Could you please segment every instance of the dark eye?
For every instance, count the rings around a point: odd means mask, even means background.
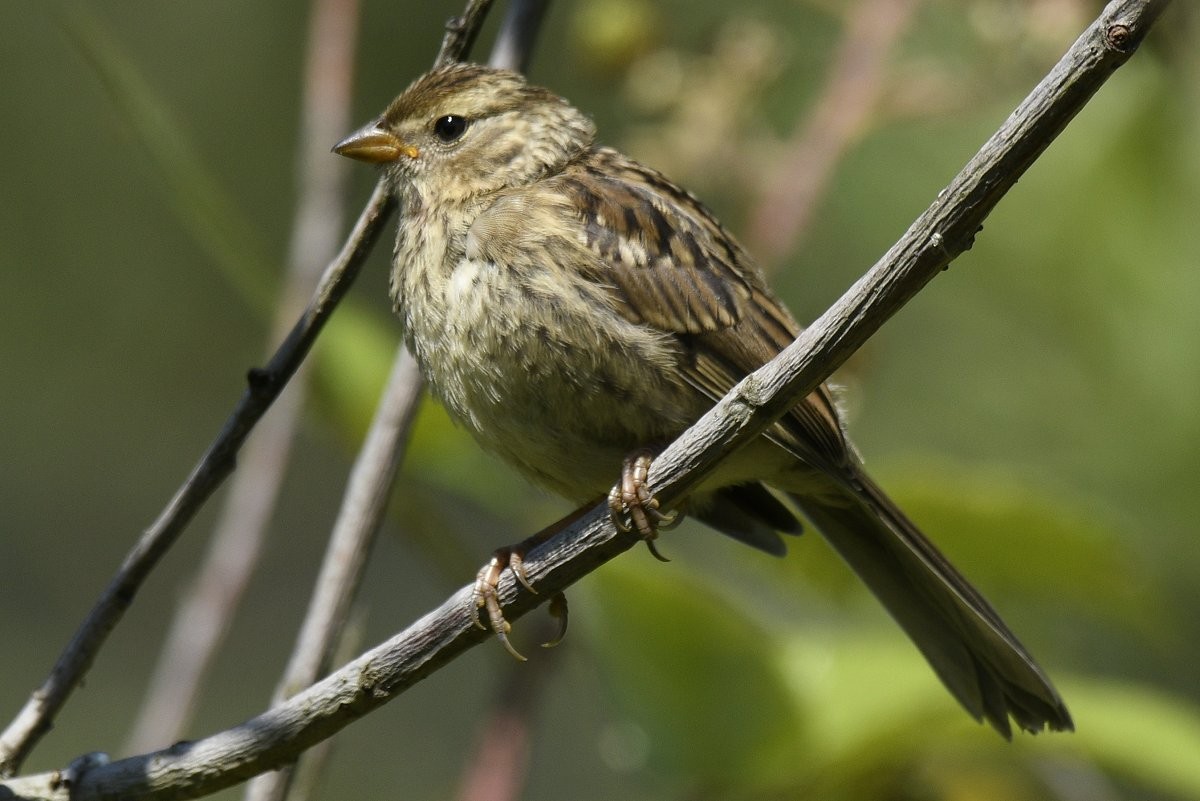
[[[468,126],[468,120],[462,116],[456,115],[448,115],[438,118],[434,123],[434,133],[440,140],[446,143],[452,142],[460,138],[466,130]]]

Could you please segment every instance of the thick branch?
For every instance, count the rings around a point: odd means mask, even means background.
[[[746,379],[656,459],[651,478],[660,498],[670,502],[679,500],[725,454],[756,436],[774,419],[811,390],[957,255],[968,248],[989,211],[1115,69],[1128,59],[1168,0],[1115,0],[895,246],[822,317],[776,359]],[[382,704],[487,636],[472,624],[470,586],[465,588],[403,632],[282,705],[230,730],[160,752],[91,768],[72,777],[70,798],[76,801],[106,798],[190,798],[210,793],[280,764]],[[500,588],[507,616],[514,620],[634,543],[632,537],[615,534],[603,504],[527,556],[526,569],[539,595],[518,591],[507,575]],[[0,784],[21,798],[68,799],[59,773]]]

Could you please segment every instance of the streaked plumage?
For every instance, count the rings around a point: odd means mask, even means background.
[[[749,255],[698,200],[657,172],[595,143],[592,122],[560,98],[512,73],[458,64],[419,78],[373,123],[338,146],[341,153],[384,164],[403,207],[391,290],[410,345],[437,397],[478,440],[536,481],[580,503],[599,500],[616,481],[624,457],[639,449],[659,450],[746,375],[789,344],[801,329],[771,291]],[[1009,736],[1009,715],[1025,730],[1070,729],[1071,719],[1057,692],[997,614],[862,471],[824,386],[782,418],[763,439],[729,458],[687,503],[686,512],[754,546],[779,554],[785,549],[778,532],[798,533],[796,515],[764,487],[763,482],[787,493],[902,625],[964,708]]]

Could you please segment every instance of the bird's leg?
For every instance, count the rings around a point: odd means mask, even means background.
[[[507,638],[512,626],[505,618],[497,589],[504,571],[508,569],[524,588],[535,594],[524,567],[524,555],[533,548],[545,542],[585,514],[591,507],[586,505],[570,515],[545,528],[515,545],[499,548],[477,574],[473,590],[472,612],[476,627],[493,631],[509,653],[519,660],[526,661]],[[609,493],[608,502],[614,525],[623,532],[636,531],[643,540],[654,557],[664,562],[668,561],[653,544],[659,532],[676,524],[680,518],[677,512],[663,513],[648,486],[648,475],[653,456],[651,451],[642,450],[630,454],[624,461],[620,480]],[[568,620],[566,597],[560,593],[550,600],[549,613],[560,621],[558,634],[543,646],[556,646],[565,635]],[[488,624],[483,624],[479,609],[486,609]]]
[[[526,659],[512,645],[507,637],[512,625],[505,619],[497,590],[500,579],[506,569],[511,571],[515,579],[531,593],[538,594],[529,581],[524,566],[524,556],[528,551],[545,542],[590,510],[591,506],[586,506],[527,538],[516,545],[501,547],[494,552],[491,559],[478,572],[475,580],[471,610],[477,627],[492,630],[510,654],[521,661]],[[566,598],[561,592],[550,599],[549,613],[559,620],[559,631],[550,641],[543,643],[543,647],[552,647],[560,642],[565,635],[568,619]],[[479,609],[486,609],[488,620],[487,626],[481,621]]]
[[[678,512],[662,513],[658,501],[648,489],[648,476],[653,454],[642,449],[631,454],[624,460],[620,482],[609,492],[608,501],[613,524],[620,530],[626,532],[634,530],[639,534],[655,558],[663,562],[670,561],[660,554],[653,543],[660,529],[666,530],[679,521]],[[630,522],[624,521],[627,514]]]

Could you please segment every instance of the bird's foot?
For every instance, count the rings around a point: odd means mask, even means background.
[[[547,540],[581,515],[584,509],[531,536],[517,545],[504,547],[495,551],[491,559],[477,573],[472,595],[471,610],[475,625],[480,629],[492,631],[507,651],[518,660],[526,661],[525,657],[517,651],[510,641],[508,635],[512,627],[505,618],[500,602],[498,586],[505,570],[509,570],[518,583],[531,593],[537,594],[537,590],[531,584],[524,566],[524,556],[529,550]],[[566,633],[568,613],[565,595],[558,593],[549,600],[548,612],[559,621],[558,631],[550,641],[543,643],[543,647],[552,647],[560,643]],[[481,620],[480,609],[486,610],[487,625]]]
[[[610,513],[614,525],[623,532],[636,531],[643,540],[654,557],[663,562],[670,561],[658,551],[654,543],[659,531],[668,529],[679,522],[679,514],[674,511],[667,513],[660,511],[659,503],[650,490],[648,484],[648,475],[653,456],[649,451],[637,451],[624,459],[620,481],[611,490],[608,497]]]

